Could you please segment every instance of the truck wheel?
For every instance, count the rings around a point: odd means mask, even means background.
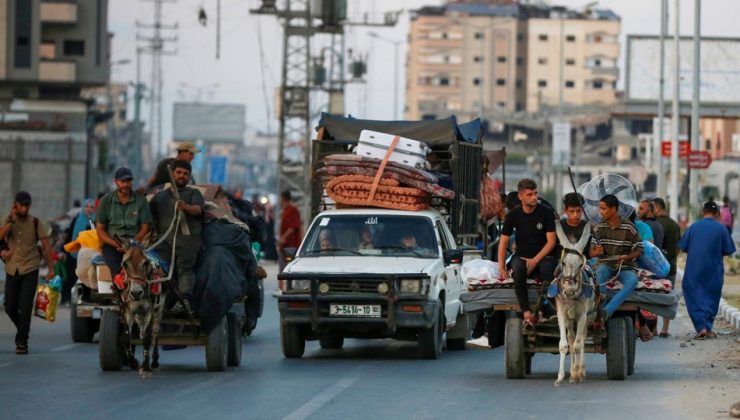
[[[451,329],[447,331],[446,336],[447,334],[446,345],[448,350],[466,350],[466,345],[471,333],[468,314],[457,314],[455,326]]]
[[[526,365],[525,345],[522,333],[522,320],[517,317],[511,317],[506,320],[505,329],[505,357],[506,375],[508,379],[521,379],[525,377]]]
[[[436,359],[440,356],[442,349],[442,340],[444,324],[444,306],[439,307],[437,317],[430,328],[421,329],[418,334],[418,341],[420,356],[425,359]]]
[[[110,310],[104,310],[101,319],[99,342],[99,362],[101,370],[106,371],[119,371],[123,364],[125,355],[123,346],[121,342],[121,325],[118,312]]]
[[[227,365],[228,347],[228,333],[227,329],[228,325],[226,317],[223,317],[208,335],[205,348],[206,358],[206,366],[208,371],[224,371]]]
[[[323,336],[319,338],[320,345],[322,349],[342,349],[344,342],[344,337],[335,335],[331,335],[329,336]]]
[[[294,324],[291,324],[281,321],[280,328],[281,347],[284,357],[289,358],[300,358],[303,356],[305,349],[305,337],[303,333],[302,326]]]
[[[634,371],[635,360],[636,352],[636,339],[634,327],[634,320],[628,316],[623,317],[624,320],[627,340],[628,362],[627,375],[633,375]]]
[[[612,380],[624,380],[627,375],[628,367],[628,349],[625,322],[623,318],[610,318],[607,323],[607,346],[606,350],[607,372],[607,377]]]
[[[96,323],[92,318],[78,317],[77,314],[77,305],[73,300],[70,307],[70,331],[72,340],[76,343],[91,342],[96,329],[94,324]]]
[[[241,362],[242,352],[242,331],[239,317],[234,313],[228,313],[227,316],[228,340],[228,355],[227,366],[239,366]]]

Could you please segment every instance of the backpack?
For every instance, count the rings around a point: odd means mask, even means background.
[[[731,210],[729,206],[725,206],[720,209],[720,223],[726,226],[731,227],[733,224],[733,219]]]

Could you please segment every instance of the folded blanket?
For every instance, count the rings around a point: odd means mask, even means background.
[[[388,171],[387,167],[382,176],[383,179],[391,179],[396,180],[405,185],[416,188],[429,193],[435,196],[450,200],[454,198],[455,193],[452,191],[435,184],[417,179],[403,174],[399,172]],[[361,175],[374,177],[377,171],[377,168],[364,167],[344,165],[330,165],[319,169],[317,172],[321,175],[337,176],[340,175]]]
[[[358,175],[343,175],[336,177],[328,182],[325,187],[327,193],[336,203],[351,205],[368,205],[386,208],[415,211],[426,209],[429,205],[429,194],[417,188],[400,187],[397,180],[381,178],[373,198],[368,200],[374,177]]]

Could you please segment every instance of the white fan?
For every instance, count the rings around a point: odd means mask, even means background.
[[[591,222],[596,223],[600,223],[602,218],[599,212],[599,202],[602,197],[609,194],[615,195],[618,199],[620,203],[619,208],[619,215],[623,218],[628,218],[637,206],[636,193],[634,188],[630,181],[620,175],[614,174],[603,174],[580,186],[577,191],[584,197],[583,209],[585,213]]]

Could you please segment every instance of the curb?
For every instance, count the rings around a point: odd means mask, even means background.
[[[720,299],[720,302],[718,315],[723,318],[737,329],[740,329],[740,309],[734,307],[728,304],[724,299]]]

